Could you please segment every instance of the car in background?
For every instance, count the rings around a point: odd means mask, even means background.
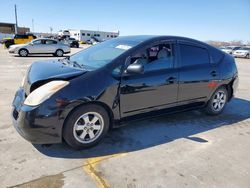
[[[29,42],[37,38],[35,35],[31,34],[17,34],[15,35],[14,35],[13,39],[11,38],[7,38],[3,41],[3,45],[4,44],[6,48],[8,48],[12,45],[17,44],[24,44]]]
[[[25,44],[13,45],[12,44],[9,48],[9,53],[18,54],[23,57],[27,56],[30,54],[52,54],[59,57],[64,55],[65,54],[70,53],[70,47],[67,45],[55,40],[46,38],[42,38],[44,39],[37,39]]]
[[[233,55],[235,58],[240,57],[246,58],[250,58],[250,47],[241,47],[241,48],[233,52]]]
[[[77,149],[90,147],[98,143],[111,128],[120,126],[127,121],[181,111],[199,108],[205,109],[206,113],[210,115],[219,115],[225,108],[227,103],[233,97],[238,84],[238,71],[233,57],[209,45],[199,41],[182,37],[164,36],[129,36],[111,39],[88,48],[64,59],[36,62],[32,64],[15,96],[13,103],[12,117],[14,126],[19,133],[30,142],[40,144],[58,143],[65,141],[71,146]]]
[[[88,44],[94,45],[100,43],[101,42],[103,42],[95,37],[91,37],[89,41],[88,39],[86,42]]]
[[[221,47],[220,49],[225,52],[229,54],[233,54],[233,52],[241,48],[240,46],[227,46],[225,47]]]
[[[72,47],[79,48],[79,42],[74,38],[70,38],[72,37],[68,38],[68,42],[71,48]]]

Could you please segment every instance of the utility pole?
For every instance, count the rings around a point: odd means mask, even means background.
[[[53,31],[53,29],[50,25],[50,29],[49,27],[50,31],[51,35]]]
[[[32,19],[32,31],[34,34],[34,19]]]
[[[15,34],[18,34],[18,27],[17,14],[16,3],[15,6],[15,22],[16,20],[15,29]]]

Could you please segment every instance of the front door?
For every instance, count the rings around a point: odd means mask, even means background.
[[[122,118],[128,116],[163,108],[167,107],[167,106],[176,104],[177,100],[178,80],[178,72],[175,66],[175,54],[174,50],[175,44],[172,42],[165,42],[150,47],[143,50],[133,55],[132,54],[131,63],[139,63],[144,65],[144,73],[140,74],[131,74],[122,76],[120,88],[120,104],[121,116]]]

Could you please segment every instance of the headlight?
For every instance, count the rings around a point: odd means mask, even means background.
[[[21,83],[21,87],[23,87],[25,82],[25,76],[24,76]]]
[[[70,83],[67,81],[51,81],[34,90],[34,91],[30,93],[24,102],[25,105],[34,106],[41,104],[43,102],[49,98],[55,93]]]

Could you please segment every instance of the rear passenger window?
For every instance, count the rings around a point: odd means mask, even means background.
[[[208,51],[204,48],[189,45],[181,44],[180,45],[180,50],[181,62],[181,66],[188,66],[202,64],[208,64],[210,62],[209,57]]]

